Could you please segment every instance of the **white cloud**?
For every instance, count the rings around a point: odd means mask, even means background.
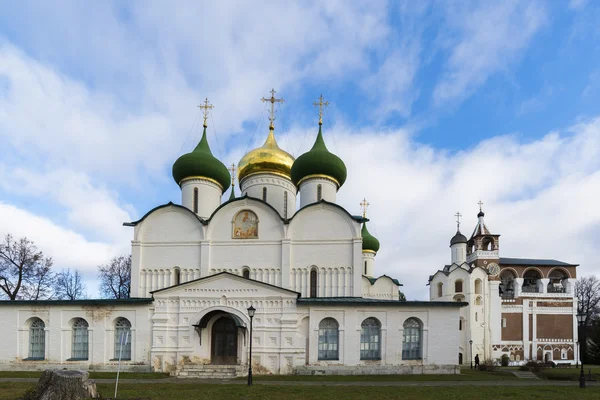
[[[502,71],[517,59],[546,21],[546,12],[538,2],[502,1],[504,2],[482,2],[474,11],[471,3],[458,7],[456,2],[449,8],[447,20],[449,25],[447,34],[451,37],[445,40],[451,43],[450,53],[444,73],[434,90],[434,104],[445,105],[450,101],[464,99],[485,82],[492,74]]]
[[[579,11],[586,7],[587,4],[589,0],[570,0],[569,4],[569,8],[572,9]]]
[[[53,258],[56,271],[65,268],[78,269],[83,272],[89,293],[93,295],[97,295],[97,284],[95,280],[98,265],[107,263],[113,257],[129,251],[129,244],[125,242],[114,244],[96,241],[90,241],[76,231],[68,229],[45,217],[37,215],[9,204],[0,201],[0,236],[10,233],[15,237],[26,237],[34,242],[45,255]]]

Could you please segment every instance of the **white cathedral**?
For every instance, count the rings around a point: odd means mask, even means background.
[[[180,377],[226,377],[246,374],[252,344],[251,362],[255,372],[282,374],[327,374],[458,373],[458,364],[468,362],[465,327],[474,331],[483,356],[500,355],[502,348],[493,353],[491,340],[484,341],[480,324],[464,325],[471,309],[464,296],[449,296],[436,285],[450,279],[451,271],[431,278],[433,301],[402,301],[399,297],[400,282],[385,275],[377,277],[376,260],[380,242],[368,232],[366,216],[354,216],[336,202],[336,196],[346,180],[346,167],[341,159],[327,150],[322,131],[322,96],[319,101],[319,128],[313,148],[296,159],[278,146],[275,138],[274,105],[277,101],[272,90],[270,101],[271,111],[269,131],[263,145],[245,154],[238,164],[239,197],[232,188],[230,197],[223,202],[223,195],[233,184],[227,167],[211,153],[206,134],[208,101],[204,105],[204,133],[195,150],[178,158],[173,166],[173,178],[182,190],[182,205],[170,203],[155,207],[137,221],[123,224],[133,228],[131,298],[118,300],[34,301],[0,301],[0,319],[4,332],[0,350],[0,369],[89,368],[114,371],[120,354],[123,369],[164,371]],[[465,295],[475,291],[475,276],[479,285],[495,272],[480,267],[470,281],[468,267],[462,277]],[[500,309],[481,310],[482,321],[500,320]],[[453,268],[467,261],[452,244]],[[249,307],[257,310],[250,319]],[[128,339],[123,345],[120,340],[125,334]]]

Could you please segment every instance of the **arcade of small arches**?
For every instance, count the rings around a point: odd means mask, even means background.
[[[510,298],[517,297],[519,293],[565,293],[572,294],[573,287],[569,281],[570,275],[568,271],[562,268],[554,268],[547,272],[547,276],[541,269],[531,267],[524,270],[519,274],[514,268],[503,268],[500,277],[500,295],[505,298]]]
[[[49,340],[48,328],[43,320],[38,317],[32,317],[27,320],[25,330],[28,334],[28,357],[24,360],[32,360],[34,361],[45,360],[46,356],[46,344]],[[71,339],[70,343],[71,357],[66,361],[79,361],[88,360],[89,356],[89,324],[87,320],[83,318],[78,317],[70,320],[68,324],[71,330]],[[131,336],[132,327],[131,322],[127,319],[122,317],[118,317],[113,321],[114,333],[114,359],[131,360],[132,354],[132,334]]]

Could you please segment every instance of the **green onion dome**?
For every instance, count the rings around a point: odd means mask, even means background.
[[[328,151],[322,136],[321,124],[319,124],[319,131],[315,142],[311,150],[303,154],[296,159],[291,169],[291,177],[294,184],[298,186],[303,180],[312,177],[324,176],[333,180],[337,183],[338,189],[344,184],[347,176],[347,170],[343,161],[336,155]]]
[[[370,234],[367,228],[366,223],[364,223],[361,231],[362,243],[362,252],[370,252],[377,253],[380,247],[380,243],[377,238]]]
[[[172,168],[172,174],[175,181],[180,186],[183,180],[194,178],[202,178],[210,180],[217,184],[222,188],[223,193],[230,187],[230,176],[229,171],[223,163],[213,156],[208,143],[206,131],[206,124],[204,128],[202,139],[193,151],[183,155],[177,159]]]

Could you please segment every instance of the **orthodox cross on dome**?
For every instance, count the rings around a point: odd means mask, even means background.
[[[323,109],[324,105],[325,107],[329,105],[329,102],[327,101],[323,101],[324,99],[321,93],[318,103],[317,101],[313,102],[313,105],[319,107],[319,125],[322,125]]]
[[[203,114],[204,122],[203,126],[206,128],[207,126],[207,122],[209,111],[215,107],[213,105],[209,103],[208,99],[206,98],[204,102],[205,103],[198,106],[201,110],[202,109]]]
[[[460,219],[462,215],[461,213],[457,211],[457,213],[455,215],[457,219],[456,221],[457,223],[457,231],[459,231],[460,225]]]
[[[232,163],[231,167],[229,169],[231,172],[231,185],[234,186],[235,184],[235,172],[236,170],[235,163]]]
[[[371,204],[366,201],[366,198],[365,198],[361,201],[360,206],[362,207],[363,211],[363,218],[366,218],[367,208]]]
[[[481,213],[482,209],[482,205],[485,204],[480,200],[477,204],[479,205],[480,211]]]
[[[275,103],[284,103],[284,99],[282,98],[277,99],[275,96],[276,91],[273,88],[271,91],[271,98],[267,99],[263,97],[261,100],[263,102],[269,102],[271,103],[270,116],[269,115],[270,124],[269,128],[274,129],[275,111]]]

